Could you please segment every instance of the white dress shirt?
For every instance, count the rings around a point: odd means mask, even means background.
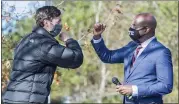
[[[136,60],[139,56],[147,46],[154,38],[155,40],[155,36],[152,37],[142,43],[141,44],[142,48],[140,49],[138,54],[136,58]],[[132,96],[138,96],[138,87],[136,85],[132,85],[132,89],[133,93],[132,91]],[[93,39],[93,42],[96,43],[98,43],[103,39],[101,38],[97,40]],[[136,54],[136,49],[135,52]]]
[[[154,38],[155,40],[155,36],[154,36],[150,38],[149,39],[142,43],[141,44],[142,47],[139,52],[137,56],[138,58],[139,56],[147,46]],[[135,52],[136,54],[136,51]]]

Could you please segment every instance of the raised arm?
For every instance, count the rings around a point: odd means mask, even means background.
[[[101,60],[102,61],[105,63],[123,63],[124,61],[125,54],[129,48],[129,47],[126,46],[116,50],[110,50],[107,48],[106,47],[104,43],[104,40],[101,38],[97,40],[92,39],[94,40],[91,40],[92,45],[94,48],[97,54]]]
[[[72,39],[68,39],[66,42],[66,47],[61,45],[57,43],[51,42],[50,41],[43,43],[41,48],[42,58],[43,62],[48,63],[50,63],[56,65],[60,67],[67,68],[73,68],[71,69],[78,68],[83,62],[83,54],[81,49],[77,41]]]

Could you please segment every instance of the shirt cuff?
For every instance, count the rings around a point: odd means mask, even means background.
[[[101,42],[102,38],[101,38],[97,40],[93,39],[93,43],[97,43]]]
[[[133,93],[132,91],[132,96],[138,96],[138,87],[136,85],[132,85],[132,89]]]

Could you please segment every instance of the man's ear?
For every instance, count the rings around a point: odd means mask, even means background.
[[[146,27],[145,32],[145,34],[149,33],[151,30],[151,28]]]
[[[48,21],[47,20],[43,20],[43,23],[45,27],[48,27]]]
[[[146,28],[142,30],[142,33],[143,35],[149,33],[149,32],[151,29],[147,27]]]

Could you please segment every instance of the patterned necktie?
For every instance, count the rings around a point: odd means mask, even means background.
[[[133,54],[131,67],[132,68],[137,56],[139,52],[142,47],[140,44],[136,49],[136,52]]]

